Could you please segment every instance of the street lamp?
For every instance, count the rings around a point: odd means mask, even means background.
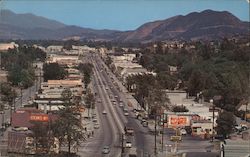
[[[214,120],[215,114],[214,113],[215,107],[213,99],[210,99],[210,103],[212,104],[212,110],[213,114],[212,121],[212,139],[211,139],[213,143],[214,135]]]

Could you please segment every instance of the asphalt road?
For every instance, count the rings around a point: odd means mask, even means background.
[[[79,150],[80,156],[84,152],[88,152],[88,156],[111,156],[113,157],[120,156],[121,151],[120,144],[120,139],[123,129],[123,125],[113,107],[112,103],[107,92],[106,87],[105,89],[106,82],[102,79],[100,67],[92,60],[94,64],[94,69],[93,82],[94,92],[97,93],[96,100],[101,100],[96,103],[97,113],[98,111],[99,115],[100,128],[94,138],[88,142],[83,145]],[[110,146],[111,150],[109,154],[105,155],[102,154],[102,150],[104,146]],[[104,110],[108,113],[106,114],[101,114]],[[84,156],[86,156],[86,153],[84,153]]]
[[[146,151],[150,154],[154,153],[153,152],[153,147],[154,143],[152,142],[153,141],[153,136],[148,133],[148,129],[142,126],[138,120],[135,117],[134,113],[132,112],[133,108],[127,106],[127,100],[126,93],[122,92],[120,92],[114,84],[114,80],[116,80],[109,70],[110,69],[103,68],[105,67],[104,62],[100,59],[99,55],[94,57],[95,62],[92,62],[98,65],[97,66],[100,74],[100,78],[104,83],[104,87],[103,87],[106,91],[108,98],[113,98],[111,99],[116,101],[113,103],[112,107],[117,114],[120,122],[123,123],[123,126],[128,126],[133,128],[135,132],[135,136],[133,137],[127,137],[127,140],[124,141],[124,143],[127,141],[132,142],[132,146],[136,147],[140,152]],[[123,108],[119,106],[120,100],[124,105],[124,109],[125,108],[129,111],[129,115],[127,116],[124,115]],[[125,149],[126,154],[128,154],[129,150],[130,149]],[[115,79],[111,79],[112,76]]]

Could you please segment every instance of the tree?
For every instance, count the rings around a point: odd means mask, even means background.
[[[234,126],[236,123],[234,114],[232,112],[224,111],[220,113],[218,118],[216,122],[217,122],[217,127],[215,128],[217,132],[217,134],[221,135],[225,138],[231,133],[232,133]]]
[[[78,148],[80,146],[81,142],[85,140],[85,134],[83,131],[83,129],[81,119],[81,113],[76,109],[76,105],[73,104],[69,99],[73,98],[72,97],[69,90],[66,90],[62,95],[64,96],[63,100],[69,100],[64,103],[64,108],[59,109],[58,118],[52,125],[52,129],[55,136],[56,137],[59,139],[60,144],[61,144],[65,143],[68,147],[68,154],[71,154],[71,149],[73,145],[74,148]]]
[[[89,63],[81,64],[83,63],[79,64],[78,69],[82,72],[84,76],[84,80],[83,80],[84,82],[85,88],[86,90],[88,86],[91,81],[91,77],[93,72],[93,65]]]
[[[89,116],[89,112],[90,108],[93,109],[95,108],[95,100],[94,95],[89,88],[88,88],[86,92],[85,99],[85,106],[88,110],[88,118]]]
[[[58,120],[55,121],[53,125],[54,135],[59,139],[60,143],[65,143],[68,147],[68,153],[71,154],[71,147],[74,146],[74,148],[78,148],[82,142],[86,139],[85,134],[83,131],[83,127],[82,126],[80,117],[80,113],[79,113],[75,111],[78,111],[71,107],[65,107],[65,108],[59,110],[59,116]]]
[[[189,110],[185,107],[187,106],[182,106],[184,105],[180,106],[174,106],[172,109],[173,112],[188,112]]]
[[[57,80],[64,79],[68,74],[66,70],[62,67],[60,67],[58,63],[51,63],[47,64],[44,64],[43,70],[44,68],[44,79],[45,81],[52,80]]]
[[[162,111],[162,109],[169,109],[170,101],[168,97],[168,96],[164,90],[163,90],[158,86],[151,88],[148,96],[147,99],[148,104],[150,109],[151,115],[156,115],[161,113]]]
[[[9,105],[11,106],[11,105],[16,97],[17,97],[17,93],[16,92],[11,86],[9,83],[2,83],[1,85],[1,89],[0,89],[2,96],[2,100],[6,102],[8,102]]]
[[[51,130],[48,123],[42,122],[32,122],[33,124],[31,128],[30,128],[32,132],[31,136],[34,138],[34,142],[37,154],[43,153],[48,154],[51,146],[52,146],[51,139],[50,141],[50,136]],[[39,150],[43,150],[42,151],[38,151],[38,149],[39,147]]]
[[[63,101],[64,99],[65,104],[64,102],[65,107],[67,104],[67,106],[71,105],[71,100],[73,97],[72,93],[68,87],[66,90],[65,88],[64,92],[63,90],[61,94]]]

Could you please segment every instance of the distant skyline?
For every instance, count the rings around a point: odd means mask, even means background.
[[[147,22],[166,19],[173,16],[180,15],[185,15],[192,12],[199,12],[208,9],[219,11],[229,11],[241,20],[244,21],[249,21],[249,0],[3,0],[2,5],[2,9],[8,9],[16,13],[32,13],[36,15],[59,21],[68,25],[75,25],[88,28],[99,29],[129,30],[133,30]]]

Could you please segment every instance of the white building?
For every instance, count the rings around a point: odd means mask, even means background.
[[[52,46],[48,46],[46,49],[46,52],[61,52],[63,50],[63,46],[57,45],[50,45]]]
[[[58,55],[52,54],[54,55],[49,55],[47,62],[48,63],[58,63],[60,65],[67,65],[68,67],[72,67],[76,66],[80,63],[82,62],[79,58],[79,56],[67,55]]]

